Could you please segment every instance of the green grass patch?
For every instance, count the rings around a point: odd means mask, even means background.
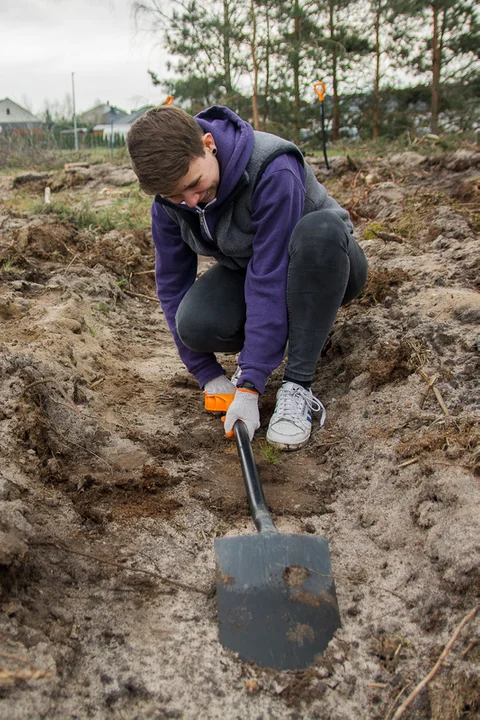
[[[417,192],[407,195],[405,198],[403,213],[400,219],[392,224],[392,229],[408,241],[414,241],[425,232],[425,228],[429,226],[435,217],[438,205],[451,205],[452,201],[442,192],[438,191],[426,191],[424,192]]]
[[[56,214],[60,220],[69,222],[79,230],[86,229],[92,230],[97,229],[108,231],[116,227],[115,223],[109,212],[104,209],[99,210],[95,210],[90,201],[85,199],[79,203],[71,204],[61,199],[56,199],[49,205],[42,204],[39,208],[40,212]]]
[[[259,448],[261,456],[268,464],[276,464],[280,461],[281,452],[280,448],[266,441],[262,441],[259,445]]]
[[[110,205],[96,207],[94,200],[85,198],[79,201],[74,200],[70,197],[56,197],[50,205],[42,205],[42,211],[53,212],[62,220],[70,222],[78,229],[85,229],[107,231],[117,228],[122,229],[138,229],[150,226],[150,214],[151,198],[145,195],[137,188],[133,188],[111,201]]]
[[[92,231],[97,230],[105,232],[116,228],[129,230],[145,228],[150,226],[150,214],[151,198],[144,194],[137,186],[123,190],[121,195],[112,199],[108,205],[96,206],[95,201],[98,196],[93,194],[89,197],[76,195],[66,192],[61,192],[52,196],[51,204],[46,204],[40,199],[38,194],[34,195],[27,190],[18,191],[5,201],[4,207],[12,211],[28,215],[47,214],[53,214],[63,221],[69,222],[79,230],[87,229]]]
[[[109,309],[109,308],[108,304],[102,301],[100,301],[93,304],[93,310],[104,313],[108,313]]]
[[[8,259],[6,260],[5,260],[1,267],[1,272],[3,273],[16,275],[15,274],[22,272],[15,266],[13,261],[9,259]]]
[[[363,240],[368,240],[375,239],[379,236],[375,233],[384,232],[389,232],[389,229],[383,224],[379,222],[370,222],[363,232],[362,237]]]

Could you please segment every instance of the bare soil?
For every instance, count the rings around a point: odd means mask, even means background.
[[[319,365],[313,389],[328,409],[325,427],[315,426],[310,444],[301,452],[274,454],[265,443],[265,433],[282,370],[273,373],[261,402],[262,426],[253,445],[268,504],[280,530],[328,537],[343,626],[315,666],[304,671],[278,672],[244,663],[218,643],[213,538],[252,532],[235,445],[224,438],[220,420],[204,411],[201,391],[180,362],[154,294],[153,253],[147,224],[138,230],[82,230],[44,210],[33,215],[9,211],[9,200],[27,187],[41,199],[47,183],[55,192],[68,185],[72,193],[102,206],[134,188],[129,170],[82,168],[20,180],[3,176],[0,182],[0,438],[0,717],[9,720],[121,719],[128,720],[311,720],[391,719],[406,698],[433,667],[459,624],[478,604],[480,472],[479,432],[480,300],[479,289],[479,153],[469,148],[451,154],[428,156],[410,153],[361,161],[351,157],[336,159],[330,172],[313,165],[334,196],[350,210],[370,263],[370,277],[363,295],[341,311]],[[402,715],[411,720],[454,720],[480,717],[478,617],[472,617],[460,632],[443,664]],[[237,358],[225,355],[221,362],[233,373]]]

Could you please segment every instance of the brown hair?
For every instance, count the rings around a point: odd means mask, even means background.
[[[127,147],[133,166],[141,187],[148,195],[158,194],[167,196],[172,193],[179,180],[188,173],[191,160],[204,155],[205,150],[202,141],[203,131],[191,115],[178,107],[162,105],[146,112],[133,123],[127,135]]]

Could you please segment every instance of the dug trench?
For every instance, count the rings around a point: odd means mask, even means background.
[[[0,448],[0,716],[9,720],[84,718],[243,720],[391,718],[436,662],[461,621],[468,616],[442,665],[402,714],[411,720],[478,718],[478,618],[471,615],[478,602],[479,526],[479,465],[478,394],[480,297],[478,293],[478,152],[462,150],[412,161],[411,153],[360,161],[337,160],[328,174],[312,162],[334,196],[350,210],[370,265],[369,281],[361,297],[341,310],[319,364],[313,388],[328,411],[325,427],[314,426],[311,443],[299,453],[278,453],[264,441],[282,370],[274,371],[261,402],[261,426],[253,447],[269,508],[280,531],[328,537],[342,623],[325,653],[307,671],[279,672],[244,663],[218,643],[213,539],[252,532],[235,445],[224,437],[220,420],[204,411],[201,390],[180,363],[155,296],[147,213],[138,229],[83,229],[40,204],[45,182],[60,194],[66,175],[33,178],[33,185],[3,176],[1,187],[0,248]],[[68,191],[73,199],[134,197],[138,190],[109,166],[68,174]],[[40,198],[35,214],[12,210],[12,200],[27,187]],[[235,356],[222,356],[227,373],[236,369]]]

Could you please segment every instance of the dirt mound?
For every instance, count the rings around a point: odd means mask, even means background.
[[[273,373],[261,402],[261,427],[253,447],[269,506],[280,530],[328,537],[343,626],[313,668],[296,672],[276,672],[245,663],[219,645],[217,632],[213,541],[218,536],[253,533],[235,447],[223,437],[220,421],[202,410],[202,393],[180,362],[154,294],[154,255],[147,229],[148,210],[140,229],[79,227],[42,207],[32,216],[9,210],[0,216],[0,449],[0,693],[3,718],[95,718],[214,720],[390,718],[432,668],[437,670],[403,715],[411,720],[456,720],[479,717],[478,595],[480,474],[479,392],[478,187],[476,154],[469,150],[434,158],[414,152],[379,159],[340,158],[324,176],[332,194],[349,207],[370,264],[369,280],[360,298],[341,310],[319,365],[312,390],[328,407],[325,427],[315,425],[309,446],[297,453],[276,453],[264,440],[282,370]],[[33,179],[93,202],[107,202],[131,176],[124,168],[78,165],[52,177]],[[24,191],[25,182],[1,186],[6,198]],[[233,373],[237,358],[228,355],[220,360]],[[446,647],[446,663],[434,666]]]
[[[28,187],[30,191],[43,191],[48,185],[53,193],[61,190],[84,187],[95,188],[101,185],[117,187],[129,186],[136,183],[136,177],[130,165],[119,166],[108,163],[91,164],[80,162],[66,164],[63,170],[55,172],[26,172],[18,174],[12,180],[13,188]]]

